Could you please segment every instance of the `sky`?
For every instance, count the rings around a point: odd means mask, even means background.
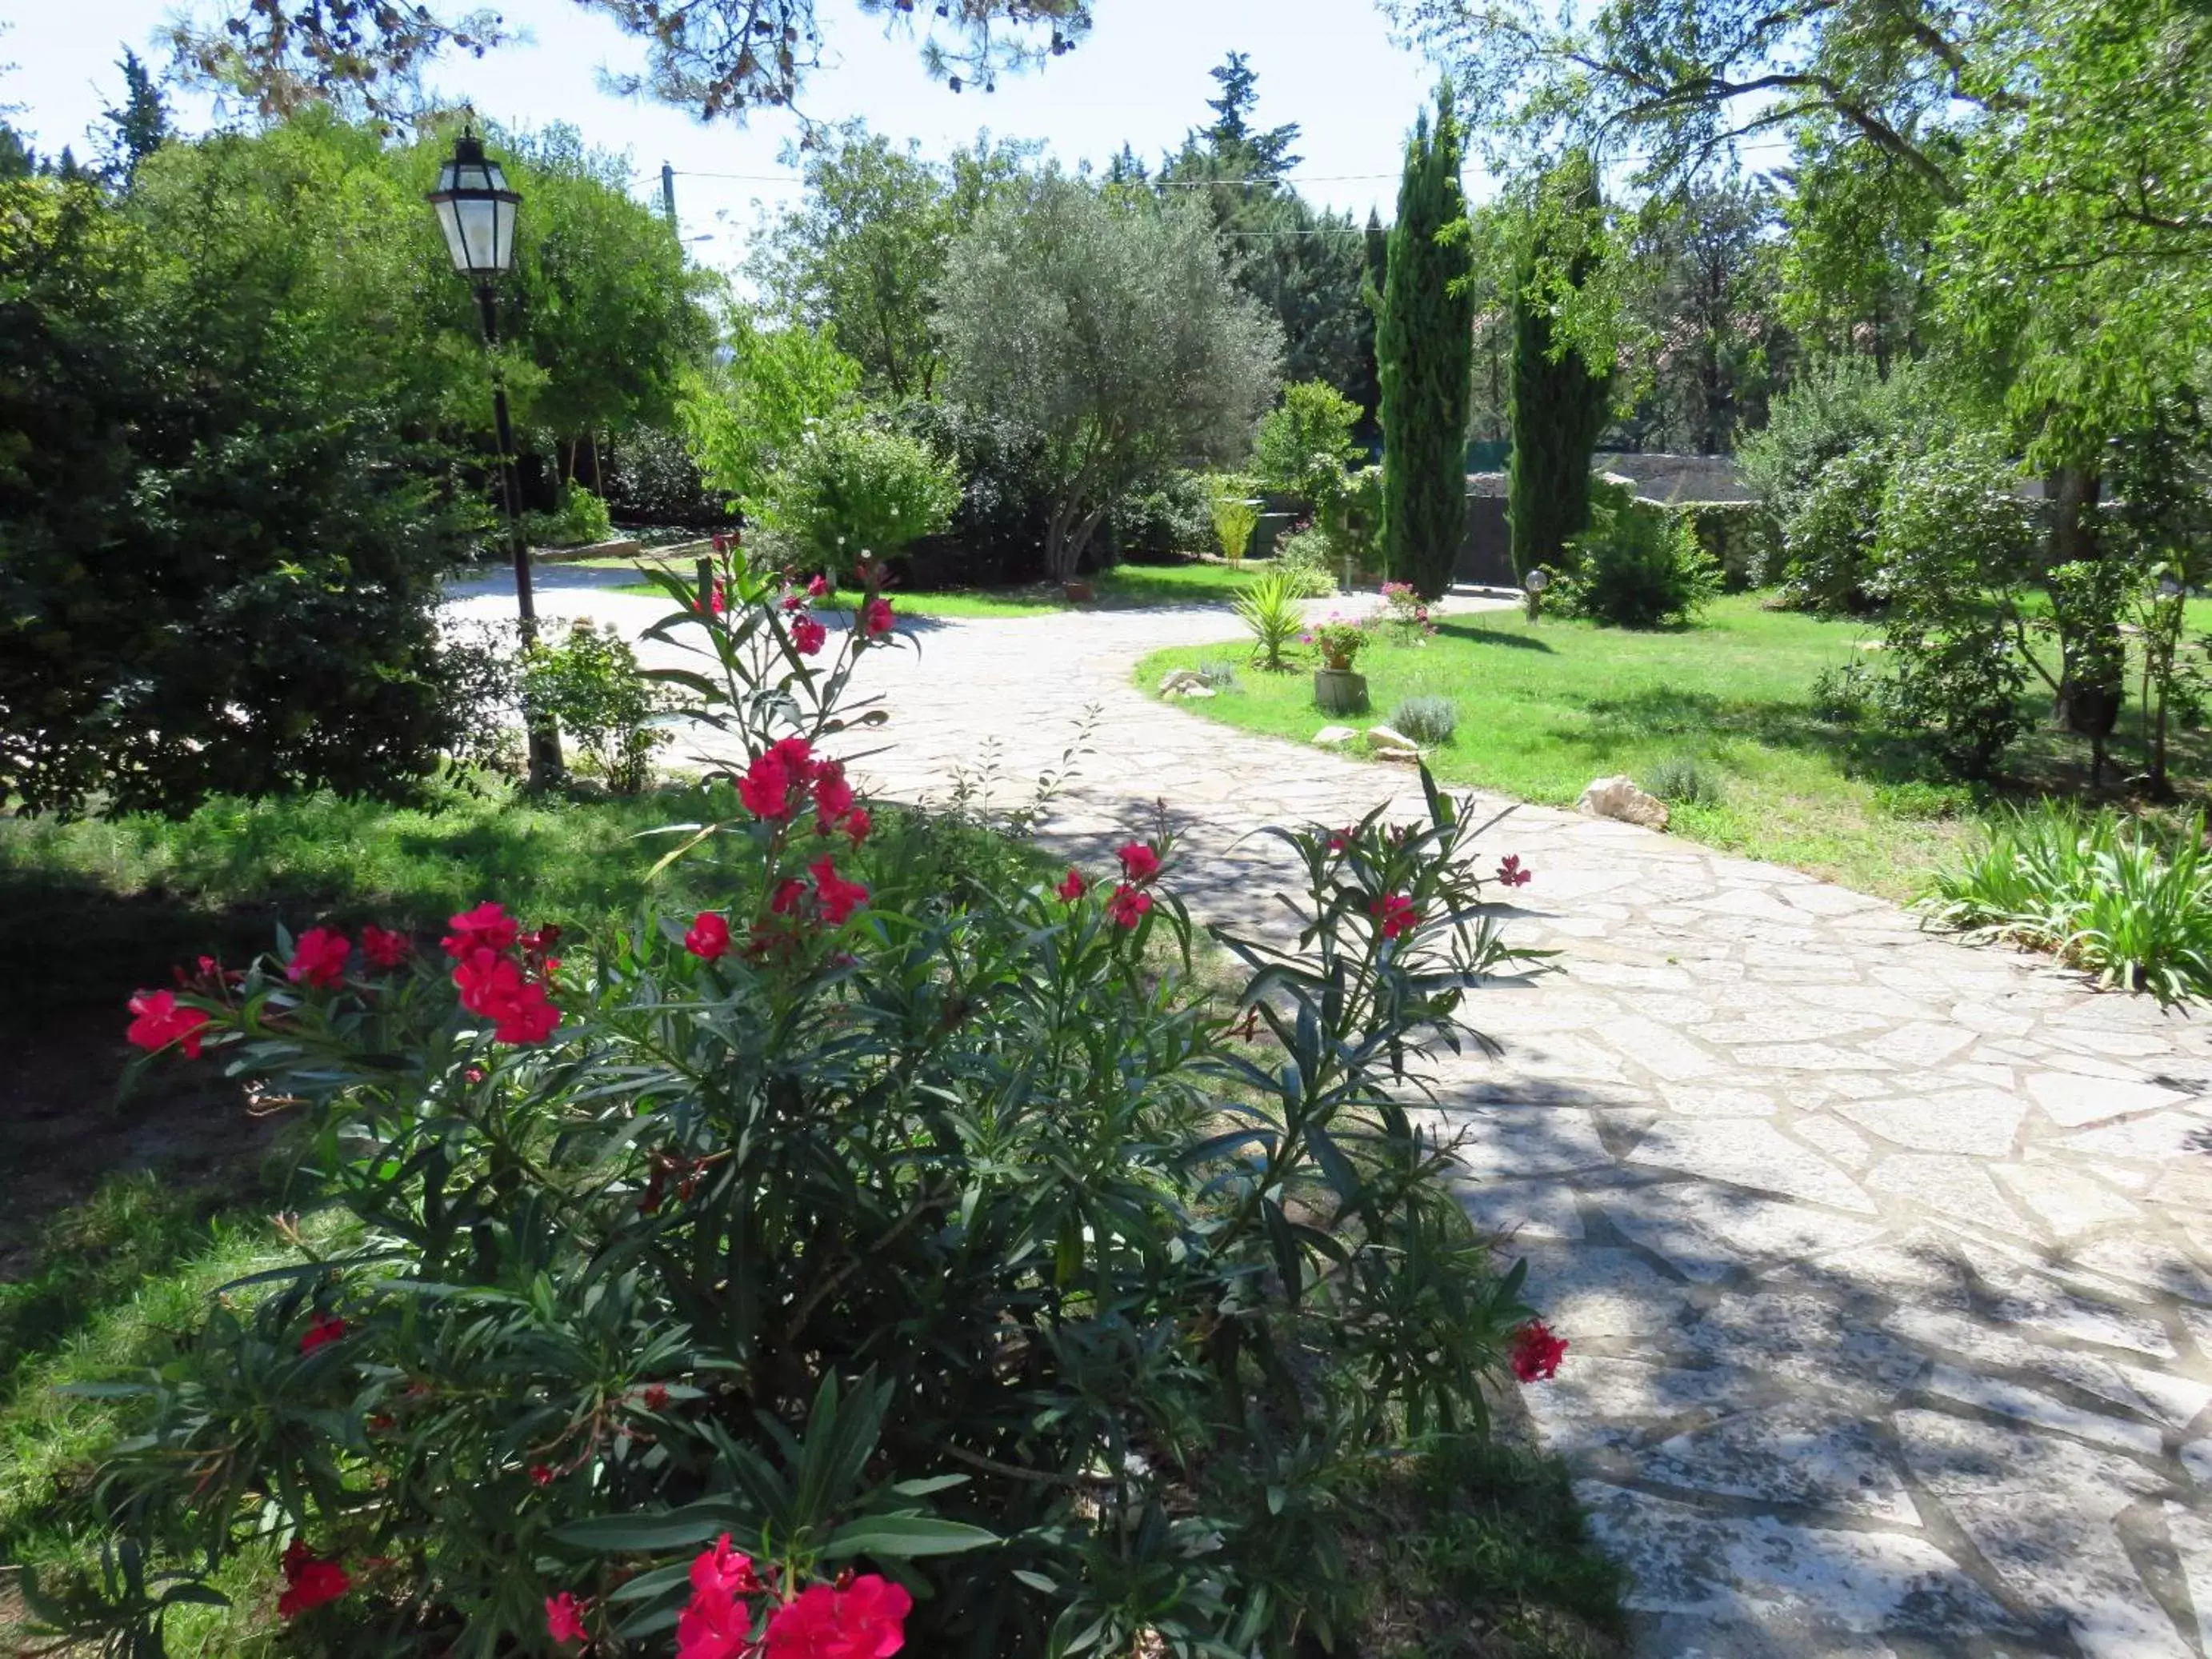
[[[1218,92],[1207,72],[1232,49],[1245,52],[1258,78],[1257,122],[1301,124],[1297,180],[1306,198],[1364,216],[1372,205],[1389,218],[1407,135],[1437,72],[1413,52],[1393,43],[1380,14],[1362,0],[1097,0],[1095,29],[1079,49],[1032,72],[1000,78],[995,93],[954,92],[924,75],[913,39],[885,38],[882,22],[860,16],[848,0],[819,0],[826,65],[803,98],[816,119],[864,117],[872,127],[941,155],[986,130],[995,137],[1041,139],[1065,162],[1103,164],[1127,140],[1151,163],[1210,117],[1204,102]],[[592,144],[632,156],[638,194],[657,199],[663,161],[672,164],[679,220],[702,262],[727,267],[741,260],[761,203],[771,207],[797,196],[794,172],[779,160],[796,124],[778,112],[706,127],[673,106],[611,96],[598,85],[598,70],[641,68],[639,44],[572,0],[506,0],[498,8],[509,27],[530,37],[481,59],[448,62],[428,77],[435,89],[510,127],[572,122]],[[155,38],[179,0],[0,0],[0,104],[41,152],[95,148],[86,137],[122,89],[115,62],[130,46],[157,65],[167,59]],[[204,99],[178,101],[186,129],[205,127],[216,116]]]

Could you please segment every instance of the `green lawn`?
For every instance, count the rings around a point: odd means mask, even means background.
[[[1096,592],[1095,606],[1116,608],[1184,605],[1226,605],[1269,567],[1262,561],[1248,561],[1241,568],[1200,562],[1174,565],[1124,565],[1090,578]],[[1071,604],[1055,584],[1036,584],[1018,587],[915,592],[895,588],[889,593],[896,608],[920,617],[996,618],[1037,616],[1087,608]],[[621,592],[657,594],[660,590],[646,582],[623,585]],[[841,592],[839,602],[850,605],[854,595]],[[615,568],[635,568],[619,561]]]
[[[1877,635],[1870,624],[1761,610],[1757,594],[1720,600],[1698,629],[1638,633],[1548,618],[1533,626],[1516,611],[1450,617],[1425,645],[1372,647],[1361,658],[1376,719],[1387,720],[1402,697],[1418,693],[1448,695],[1458,704],[1457,734],[1431,761],[1438,777],[1546,804],[1571,805],[1592,778],[1620,772],[1645,781],[1656,763],[1674,756],[1697,757],[1719,775],[1723,794],[1717,805],[1676,806],[1674,828],[1689,837],[1900,899],[1913,896],[1929,866],[1969,836],[1975,799],[1963,788],[1934,784],[1915,746],[1817,718],[1809,695],[1815,676],[1855,658]],[[1202,716],[1304,741],[1328,720],[1314,706],[1309,671],[1279,675],[1242,667],[1237,689],[1185,707]],[[1168,668],[1249,657],[1249,641],[1158,652],[1139,665],[1139,682],[1150,691]]]

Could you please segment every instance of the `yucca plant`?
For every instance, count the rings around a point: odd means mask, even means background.
[[[1268,671],[1283,671],[1287,665],[1283,659],[1283,651],[1304,632],[1304,611],[1294,581],[1287,573],[1274,570],[1259,579],[1237,598],[1235,609],[1255,638],[1255,663]]]

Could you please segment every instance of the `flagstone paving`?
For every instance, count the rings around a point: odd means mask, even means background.
[[[1513,939],[1561,950],[1561,973],[1475,995],[1473,1018],[1504,1049],[1441,1068],[1434,1116],[1454,1134],[1466,1206],[1530,1261],[1530,1294],[1572,1346],[1557,1379],[1525,1391],[1539,1433],[1570,1462],[1601,1540],[1632,1567],[1639,1651],[1653,1656],[2206,1655],[2212,1639],[2212,1041],[2203,1026],[2023,957],[1929,935],[1888,902],[1630,826],[1520,806],[1484,836],[1537,872],[1506,908]],[[1419,796],[1406,774],[1236,732],[1143,698],[1128,677],[1146,650],[1232,635],[1225,613],[1193,609],[908,625],[919,652],[871,659],[860,684],[888,698],[887,748],[854,768],[883,794],[942,797],[950,769],[997,759],[999,804],[1015,805],[1089,713],[1092,747],[1044,827],[1045,842],[1093,863],[1160,803],[1182,838],[1178,890],[1209,921],[1256,921],[1282,875],[1249,831],[1281,819],[1350,820],[1385,799],[1410,817]],[[659,607],[574,587],[548,592],[545,606],[641,626]]]

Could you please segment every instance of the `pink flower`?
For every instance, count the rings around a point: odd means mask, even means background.
[[[792,634],[795,647],[800,655],[810,656],[818,653],[826,641],[827,631],[823,624],[811,617],[800,617],[792,623]]]
[[[1133,930],[1153,905],[1152,896],[1127,884],[1118,885],[1108,902],[1105,913],[1115,926]]]
[[[891,606],[888,601],[879,596],[868,600],[864,609],[861,620],[865,634],[872,638],[879,636],[891,630],[895,620]]]
[[[868,897],[868,890],[865,885],[844,880],[837,875],[832,860],[826,857],[808,866],[815,882],[816,894],[823,920],[832,927],[842,924]]]
[[[756,757],[738,785],[740,799],[744,806],[757,817],[769,821],[779,821],[790,817],[792,776],[782,760],[772,750]]]
[[[1393,893],[1376,901],[1370,907],[1370,914],[1379,921],[1382,936],[1385,940],[1395,940],[1417,926],[1419,920],[1418,911],[1410,897]]]
[[[1133,842],[1116,849],[1116,855],[1121,863],[1125,878],[1131,883],[1140,884],[1147,882],[1158,874],[1162,861],[1156,849],[1144,843]]]
[[[1518,855],[1507,855],[1500,860],[1496,872],[1496,878],[1509,888],[1526,885],[1532,878],[1533,872],[1522,867]]]
[[[331,1313],[318,1313],[299,1341],[298,1349],[302,1355],[310,1354],[325,1346],[342,1340],[349,1328],[343,1318]]]
[[[1086,883],[1079,870],[1071,866],[1064,878],[1053,890],[1062,901],[1073,903],[1079,898],[1086,889]]]
[[[286,969],[289,981],[326,988],[341,985],[351,946],[348,939],[333,930],[317,927],[301,934],[295,942],[294,954]]]
[[[204,1029],[209,1023],[209,1016],[200,1009],[179,1006],[173,991],[138,991],[129,1000],[128,1011],[135,1017],[126,1030],[127,1040],[133,1045],[152,1052],[174,1042],[179,1043],[188,1059],[201,1057]]]
[[[458,959],[481,947],[501,951],[514,943],[520,933],[519,924],[496,902],[485,901],[471,911],[453,915],[448,921],[453,932],[442,940],[443,947],[448,955]]]
[[[767,1588],[749,1556],[735,1549],[729,1534],[721,1534],[714,1545],[696,1558],[690,1570],[690,1582],[696,1591],[713,1588],[732,1595],[747,1595],[759,1593]]]
[[[1509,1358],[1516,1376],[1522,1384],[1554,1376],[1569,1346],[1566,1340],[1555,1335],[1542,1320],[1532,1320],[1515,1333]]]
[[[590,1638],[583,1621],[583,1615],[588,1603],[582,1601],[572,1592],[563,1592],[558,1595],[545,1598],[544,1609],[548,1637],[555,1644],[565,1644],[570,1642],[588,1643]]]
[[[825,576],[818,573],[811,577],[807,585],[806,592],[810,598],[818,600],[828,596],[832,590]]]
[[[872,1573],[854,1578],[845,1589],[816,1583],[775,1610],[768,1626],[763,1650],[767,1659],[889,1659],[903,1647],[903,1620],[912,1607],[911,1595],[902,1588]]]
[[[412,945],[407,935],[370,924],[362,928],[360,943],[364,955],[374,966],[384,969],[393,969],[404,963],[411,953]]]
[[[803,593],[793,592],[786,595],[781,602],[781,608],[787,613],[802,610],[807,604],[806,597]]]
[[[296,1537],[283,1556],[281,1565],[287,1588],[279,1596],[276,1608],[281,1617],[289,1619],[345,1595],[352,1586],[350,1577],[337,1561],[316,1557]]]
[[[731,937],[727,920],[717,913],[703,911],[697,915],[684,939],[684,948],[696,957],[710,961],[719,958],[728,951]]]
[[[741,1598],[766,1589],[750,1558],[734,1550],[727,1534],[723,1534],[714,1547],[696,1557],[690,1569],[691,1599],[679,1619],[677,1635],[677,1659],[750,1659],[757,1650],[751,1638],[752,1614]]]

